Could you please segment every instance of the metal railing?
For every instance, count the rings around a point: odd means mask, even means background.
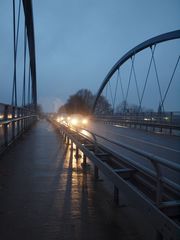
[[[0,153],[1,153],[12,143],[27,129],[36,121],[37,117],[37,116],[31,109],[27,108],[22,108],[0,103]]]
[[[180,170],[180,165],[165,159],[125,144],[123,144],[101,136],[85,129],[91,136],[87,137],[87,134],[83,133],[82,130],[77,128],[73,130],[65,126],[61,125],[53,120],[49,120],[58,127],[67,144],[76,144],[76,150],[80,149],[86,157],[88,157],[93,163],[95,167],[94,170],[95,177],[98,177],[98,169],[114,184],[114,198],[118,199],[119,190],[120,191],[124,192],[132,204],[146,215],[157,231],[159,239],[179,239],[180,231],[180,223],[173,220],[178,217],[180,204],[179,200],[180,194],[180,187],[179,183],[174,181],[163,174],[163,168],[170,170],[179,174]],[[151,168],[139,163],[127,155],[113,149],[112,145],[122,149],[125,149],[148,161],[151,166]],[[108,148],[106,143],[111,144]]]
[[[126,113],[110,115],[97,115],[93,118],[98,121],[101,121],[106,124],[116,124],[133,127],[138,127],[142,128],[143,127],[147,130],[152,130],[154,131],[158,129],[162,132],[164,130],[168,130],[171,135],[174,132],[180,131],[180,112],[164,112],[160,113],[150,112],[144,112],[142,113]]]
[[[150,169],[139,164],[133,160],[128,158],[119,151],[118,152],[118,158],[120,158],[123,162],[127,164],[128,163],[132,165],[142,173],[146,175],[146,176],[150,176],[154,178],[157,183],[156,194],[156,204],[159,206],[162,199],[163,191],[163,185],[167,185],[168,186],[173,190],[177,192],[179,192],[179,197],[180,195],[180,185],[168,179],[167,177],[163,176],[163,174],[161,170],[161,166],[163,166],[180,174],[180,164],[175,163],[170,161],[166,159],[152,154],[147,152],[140,149],[135,148],[126,144],[123,144],[104,137],[94,133],[86,129],[83,129],[92,135],[93,139],[94,148],[97,149],[98,145],[102,147],[105,145],[101,143],[97,140],[101,139],[108,143],[112,144],[118,147],[123,148],[142,157],[150,162],[152,166],[152,168]],[[87,138],[87,136],[78,131],[78,134],[83,135]],[[113,154],[113,150],[107,150],[109,151]]]

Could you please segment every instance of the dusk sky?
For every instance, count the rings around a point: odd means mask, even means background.
[[[80,89],[85,88],[89,89],[95,94],[107,73],[119,58],[133,47],[150,38],[163,33],[179,29],[180,27],[180,0],[79,0],[33,0],[35,31],[37,70],[38,94],[38,102],[42,104],[45,111],[51,111],[55,110],[66,101],[68,97]],[[0,78],[2,83],[0,91],[0,102],[10,102],[11,90],[12,72],[11,67],[12,59],[12,39],[7,37],[12,29],[12,0],[1,0],[0,5],[0,18],[4,19],[0,21],[0,38],[2,38],[0,64]],[[176,54],[180,54],[180,44],[176,42],[175,49]],[[180,83],[176,89],[175,98],[177,99],[180,88]]]

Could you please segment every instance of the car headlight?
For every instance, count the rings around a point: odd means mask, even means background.
[[[88,122],[88,120],[87,119],[83,119],[82,121],[83,122],[81,123],[86,125]]]
[[[78,123],[78,119],[73,118],[72,120],[71,118],[71,124],[73,125],[77,125]]]

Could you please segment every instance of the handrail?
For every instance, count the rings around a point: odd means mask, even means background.
[[[10,124],[10,123],[18,121],[29,118],[33,117],[37,117],[37,115],[35,114],[33,115],[31,115],[19,117],[6,120],[0,120],[0,125]]]

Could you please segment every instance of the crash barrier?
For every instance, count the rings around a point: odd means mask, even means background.
[[[180,112],[172,112],[154,113],[147,112],[143,113],[135,113],[137,114],[129,113],[110,115],[97,115],[93,117],[94,120],[102,122],[106,124],[119,125],[137,128],[141,128],[146,130],[147,131],[155,131],[166,132],[166,133],[178,135],[180,132]]]
[[[71,146],[71,151],[73,148],[73,143],[76,147],[76,154],[78,157],[78,150],[82,151],[83,155],[83,167],[86,163],[86,157],[94,164],[94,171],[95,179],[97,179],[100,171],[114,184],[114,200],[118,205],[119,201],[119,192],[123,192],[128,199],[128,202],[146,216],[147,220],[153,225],[157,232],[157,239],[167,239],[175,240],[179,239],[180,233],[180,225],[179,221],[180,211],[180,186],[178,182],[169,179],[164,173],[168,171],[177,175],[180,173],[180,165],[178,164],[148,153],[130,146],[113,141],[89,131],[64,125],[57,122],[53,119],[49,119],[56,127],[63,137],[65,143]],[[131,158],[117,150],[114,151],[112,146],[114,146],[125,149],[148,161],[151,167],[145,166],[135,161]],[[107,143],[111,145],[111,147],[107,147]],[[89,134],[85,134],[86,131]]]

